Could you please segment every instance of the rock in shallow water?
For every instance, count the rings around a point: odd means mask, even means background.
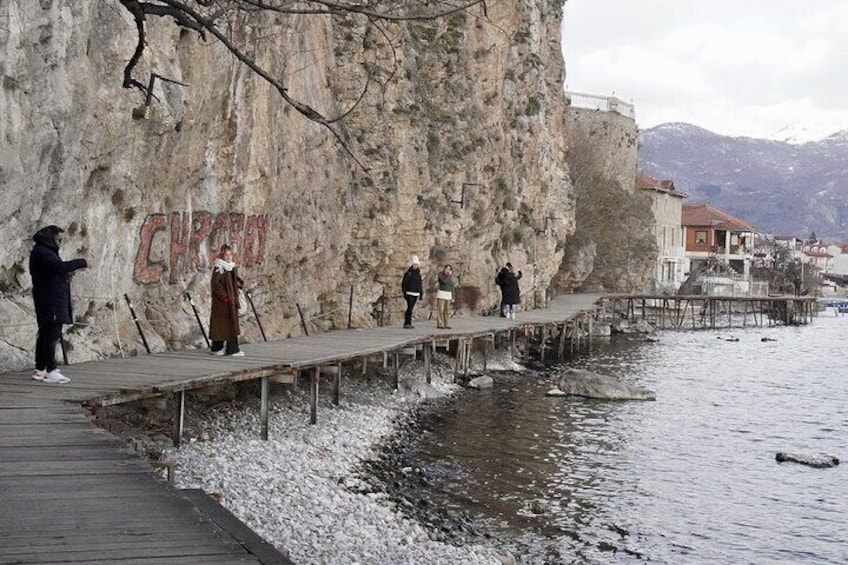
[[[468,386],[469,388],[478,389],[485,389],[493,387],[493,381],[492,377],[488,376],[480,376],[482,377],[477,377],[469,381]]]
[[[801,454],[785,452],[777,452],[775,458],[778,463],[787,462],[793,462],[817,468],[829,468],[839,465],[839,460],[837,457],[824,454]]]
[[[652,391],[622,382],[616,378],[580,369],[567,369],[560,378],[558,388],[566,395],[579,396],[597,399],[612,400],[656,400],[656,394]]]

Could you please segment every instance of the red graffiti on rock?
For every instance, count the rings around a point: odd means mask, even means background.
[[[268,223],[267,215],[247,215],[236,212],[224,212],[214,215],[205,211],[192,212],[155,213],[147,215],[140,229],[140,239],[133,274],[134,280],[140,284],[151,284],[161,282],[175,284],[191,273],[207,270],[214,260],[221,245],[227,243],[232,246],[238,264],[243,267],[263,264]],[[167,273],[167,281],[163,278]]]

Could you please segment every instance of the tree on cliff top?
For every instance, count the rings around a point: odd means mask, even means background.
[[[353,110],[361,102],[373,79],[370,71],[358,97],[349,108],[336,116],[328,116],[289,94],[284,78],[258,62],[250,53],[249,46],[241,43],[233,30],[241,26],[258,23],[277,16],[357,18],[386,41],[391,51],[395,51],[394,41],[386,26],[392,22],[415,21],[433,21],[478,6],[482,17],[487,18],[486,0],[209,0],[119,0],[120,4],[132,15],[136,25],[137,41],[135,51],[124,68],[123,87],[139,90],[146,98],[146,104],[150,103],[155,79],[169,80],[153,73],[145,83],[136,76],[137,66],[148,47],[146,35],[150,16],[173,20],[180,27],[194,31],[204,40],[210,39],[221,44],[243,64],[277,91],[284,101],[307,119],[327,128],[352,158],[356,159],[335,125]],[[363,41],[363,50],[368,48]]]

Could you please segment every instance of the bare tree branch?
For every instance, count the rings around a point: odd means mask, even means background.
[[[309,105],[291,96],[281,80],[263,67],[226,33],[227,25],[232,23],[228,15],[273,13],[300,16],[362,16],[381,34],[390,50],[396,67],[398,59],[396,47],[384,24],[407,21],[431,21],[464,11],[478,5],[482,6],[483,16],[488,19],[486,0],[459,0],[452,2],[421,0],[405,1],[395,0],[391,9],[381,11],[372,4],[364,4],[358,1],[330,0],[118,0],[132,15],[136,25],[137,41],[134,53],[124,68],[123,87],[137,89],[146,95],[148,102],[152,93],[150,88],[135,78],[134,73],[146,49],[146,16],[170,18],[179,26],[196,32],[204,40],[211,35],[243,64],[277,91],[284,101],[307,119],[325,127],[340,144],[349,156],[362,168],[367,169],[357,158],[334,125],[349,115],[362,102],[374,77],[372,71],[368,70],[363,87],[352,106],[335,117],[328,117]],[[394,69],[383,84],[387,84],[396,73]]]

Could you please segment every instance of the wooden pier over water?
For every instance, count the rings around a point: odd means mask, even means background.
[[[476,346],[485,354],[496,341],[528,341],[537,331],[546,338],[540,339],[542,357],[550,336],[557,335],[558,354],[584,346],[597,310],[598,295],[566,295],[553,300],[548,308],[519,313],[517,321],[496,317],[452,318],[452,329],[437,330],[433,321],[416,322],[416,329],[376,328],[337,331],[270,342],[243,345],[246,357],[217,357],[199,349],[79,363],[65,369],[72,382],[60,386],[31,380],[29,371],[0,374],[0,563],[160,563],[164,564],[251,563],[285,563],[289,561],[203,492],[179,491],[154,475],[149,464],[126,449],[122,441],[94,425],[81,406],[118,404],[146,398],[172,395],[175,401],[174,441],[180,441],[185,413],[186,392],[212,385],[251,380],[260,380],[261,437],[268,438],[269,388],[272,382],[296,383],[299,372],[309,373],[312,423],[317,422],[317,399],[322,367],[337,367],[331,382],[334,403],[340,402],[341,365],[377,356],[393,364],[396,385],[399,352],[413,348],[420,352],[428,368],[434,348],[449,346],[457,353],[456,373],[467,371],[471,350]]]
[[[605,315],[631,320],[648,319],[660,329],[705,329],[730,328],[735,326],[803,325],[812,321],[819,309],[818,298],[806,296],[774,296],[762,297],[659,295],[608,295],[603,299]]]

